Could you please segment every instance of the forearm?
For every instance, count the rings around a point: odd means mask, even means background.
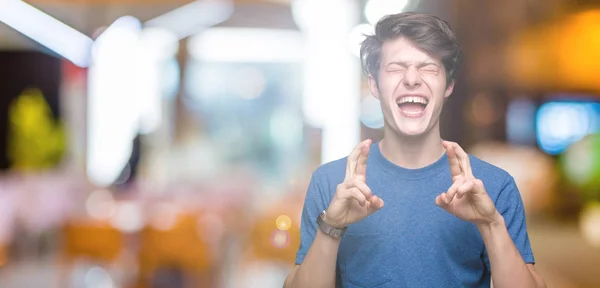
[[[340,241],[329,236],[324,233],[318,228],[316,236],[303,261],[296,273],[292,274],[285,280],[284,288],[331,288],[334,284],[336,272],[336,265],[337,257]]]
[[[490,261],[493,284],[494,288],[525,287],[546,287],[543,281],[536,276],[532,270],[530,270],[517,249],[508,232],[504,219],[501,215],[498,215],[498,221],[488,225],[477,225],[483,239],[488,255]]]

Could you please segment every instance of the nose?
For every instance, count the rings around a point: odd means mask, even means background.
[[[403,83],[406,88],[410,90],[419,87],[422,83],[422,81],[421,76],[417,70],[415,66],[411,66],[406,69],[405,74],[403,78]]]

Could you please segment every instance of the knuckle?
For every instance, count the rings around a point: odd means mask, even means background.
[[[366,200],[366,198],[362,193],[358,193],[360,194],[357,194],[357,196],[359,200],[360,201],[362,202]]]

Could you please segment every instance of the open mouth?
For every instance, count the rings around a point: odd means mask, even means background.
[[[426,108],[429,102],[427,98],[420,96],[405,96],[401,97],[397,100],[397,104],[401,111],[405,116],[412,117],[417,117],[423,115]]]

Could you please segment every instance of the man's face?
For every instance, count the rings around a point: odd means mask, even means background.
[[[380,100],[385,122],[388,128],[399,135],[418,136],[427,132],[438,123],[444,101],[452,92],[454,83],[446,84],[446,76],[444,67],[440,60],[432,57],[404,38],[384,42],[381,53],[381,62],[378,85],[373,78],[369,77],[369,85],[374,96]]]

